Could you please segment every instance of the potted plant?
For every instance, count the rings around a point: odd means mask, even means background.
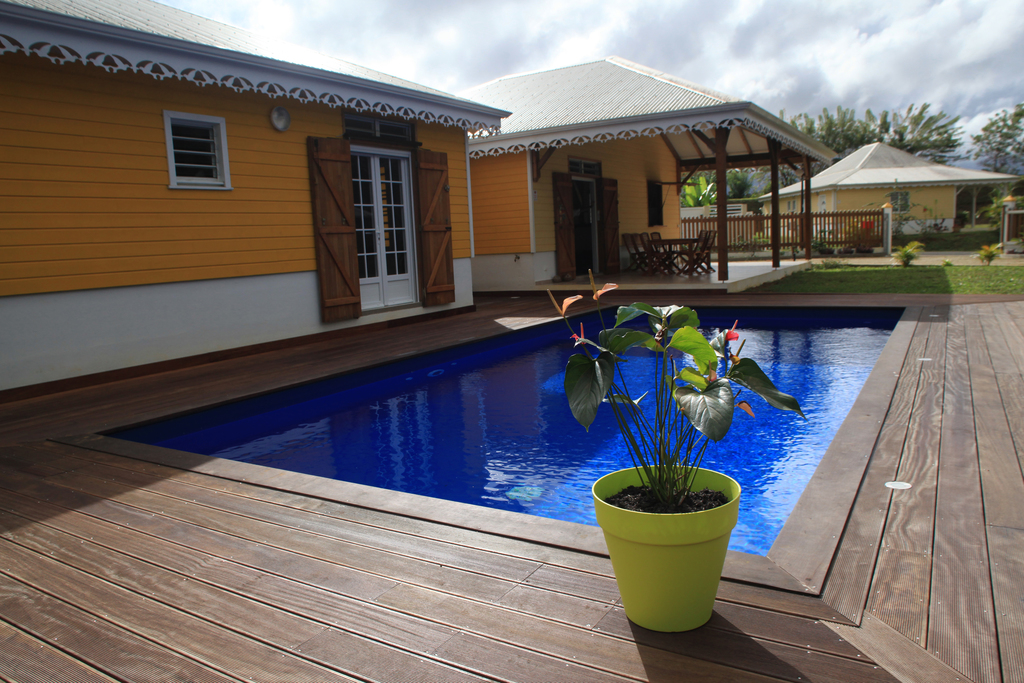
[[[722,440],[731,427],[735,407],[754,415],[749,403],[737,400],[732,384],[754,391],[774,407],[804,416],[796,399],[780,391],[753,360],[731,353],[728,344],[739,338],[734,326],[709,341],[698,331],[699,317],[691,308],[677,306],[655,307],[641,302],[619,307],[613,327],[603,326],[595,339],[586,338],[582,325],[577,335],[566,317],[566,309],[582,296],[567,297],[560,306],[549,290],[552,301],[569,326],[579,352],[572,355],[566,366],[564,386],[572,414],[588,431],[603,402],[608,404],[632,459],[633,466],[601,477],[592,487],[597,520],[604,533],[626,614],[635,624],[657,631],[685,631],[704,625],[711,615],[731,532],[737,520],[741,486],[729,476],[700,467],[709,442]],[[634,348],[646,349],[655,358],[647,390],[637,396],[623,367],[635,361],[624,354]],[[618,286],[608,283],[598,290],[590,277],[600,316],[600,297]],[[648,330],[626,324],[637,319],[646,320]]]

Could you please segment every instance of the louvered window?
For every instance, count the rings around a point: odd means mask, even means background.
[[[225,118],[176,112],[164,111],[165,134],[167,147],[170,188],[207,189],[231,189],[226,138]]]

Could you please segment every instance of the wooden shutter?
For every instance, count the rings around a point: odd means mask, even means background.
[[[602,272],[607,275],[620,273],[619,229],[617,183],[615,179],[601,178],[598,182],[601,209],[598,226],[600,239]],[[658,189],[659,197],[661,192],[659,184]]]
[[[575,230],[573,216],[572,180],[568,174],[558,173],[551,173],[554,185],[554,219],[556,255],[556,278],[567,281],[575,279],[576,275],[575,250]]]
[[[361,313],[358,272],[357,249],[354,215],[351,157],[349,141],[338,138],[321,138],[307,137],[307,143],[316,257],[320,296],[322,322],[329,323],[358,317]]]
[[[417,155],[418,164],[417,176],[420,240],[420,275],[423,292],[424,306],[433,306],[455,302],[455,292],[452,245],[452,230],[447,154],[420,149]]]

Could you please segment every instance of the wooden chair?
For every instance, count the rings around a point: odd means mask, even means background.
[[[640,270],[647,271],[648,267],[647,256],[642,247],[639,243],[637,235],[632,233],[622,233],[623,242],[626,247],[630,261],[630,270]]]
[[[697,241],[693,249],[688,258],[687,270],[687,274],[703,274],[715,272],[714,268],[711,265],[711,256],[712,244],[716,234],[710,230],[701,230],[698,235]]]
[[[648,232],[639,233],[639,240],[646,259],[646,272],[649,276],[655,273],[672,275],[673,273],[670,254],[659,250],[651,243],[651,238]]]

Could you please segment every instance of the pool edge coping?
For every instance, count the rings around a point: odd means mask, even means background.
[[[909,305],[904,310],[851,408],[766,557],[730,550],[723,573],[725,579],[816,596],[821,594],[868,464],[923,306]],[[608,556],[602,531],[597,527],[388,490],[122,440],[108,436],[93,434],[49,439],[58,442],[240,482],[427,521],[593,555]],[[825,490],[831,503],[824,514],[818,509],[812,509]],[[837,488],[845,505],[834,506]],[[850,463],[850,451],[861,455]],[[865,424],[875,419],[874,428],[868,429]]]

